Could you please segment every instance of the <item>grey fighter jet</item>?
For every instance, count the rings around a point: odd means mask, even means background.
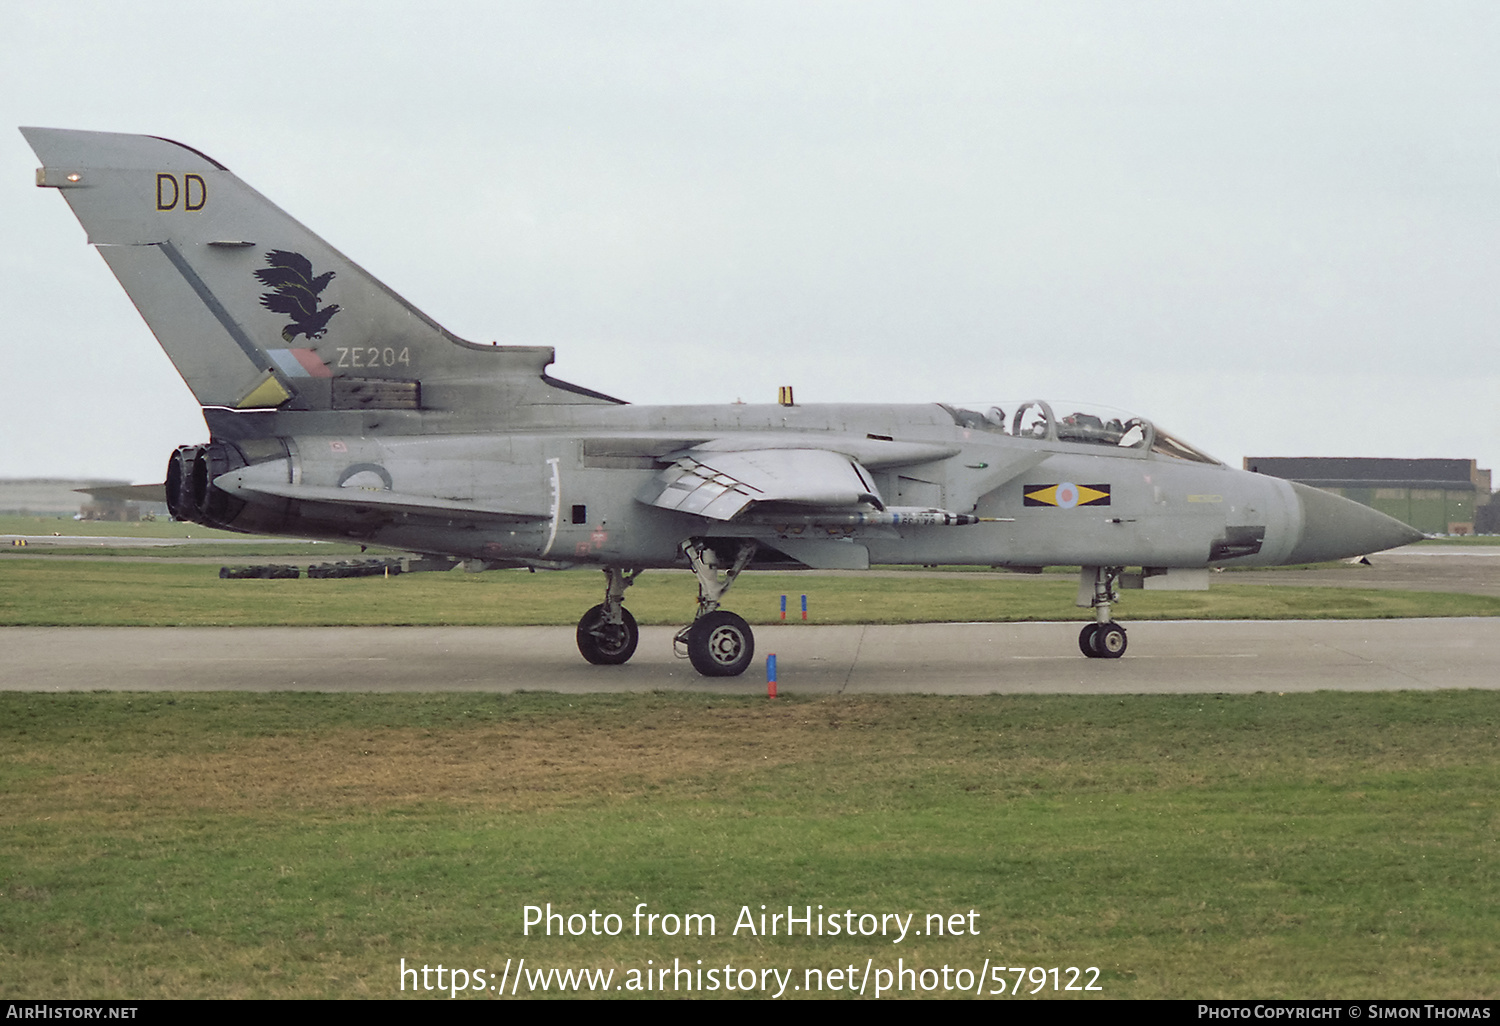
[[[36,185],[59,190],[202,406],[211,441],[172,453],[164,486],[175,517],[230,530],[368,543],[461,558],[473,569],[601,567],[606,578],[601,602],[583,614],[576,631],[580,651],[592,664],[624,664],[637,648],[638,628],[622,600],[642,570],[688,566],[699,578],[697,614],[676,639],[700,674],[733,677],[750,665],[754,646],[751,627],[720,604],[741,571],[756,568],[866,568],[873,563],[1082,567],[1077,604],[1096,610],[1078,642],[1085,657],[1117,658],[1126,650],[1126,631],[1110,617],[1121,587],[1206,587],[1210,567],[1295,564],[1362,555],[1416,540],[1420,533],[1365,506],[1302,485],[1232,469],[1142,418],[1035,401],[991,404],[795,405],[788,388],[777,405],[639,406],[548,376],[552,348],[478,345],[451,335],[201,151],[150,136],[23,128],[42,163]]]

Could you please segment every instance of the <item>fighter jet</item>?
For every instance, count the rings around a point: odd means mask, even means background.
[[[1043,402],[800,405],[787,387],[776,404],[642,406],[550,377],[551,347],[480,345],[455,337],[202,152],[165,138],[23,127],[41,161],[36,185],[60,192],[203,408],[210,442],[180,447],[169,458],[165,487],[175,517],[234,531],[367,543],[464,559],[469,569],[600,567],[606,577],[602,597],[577,623],[577,647],[592,664],[625,664],[636,650],[639,630],[624,602],[625,590],[646,570],[689,566],[699,579],[696,615],[676,636],[677,647],[704,676],[738,676],[754,659],[753,630],[721,603],[742,571],[763,568],[867,568],[872,564],[962,564],[1025,570],[1081,565],[1077,604],[1095,611],[1078,640],[1084,657],[1118,658],[1128,637],[1110,613],[1122,587],[1206,588],[1210,568],[1296,564],[1358,556],[1417,540],[1420,533],[1370,508],[1306,486],[1231,468],[1142,417]]]

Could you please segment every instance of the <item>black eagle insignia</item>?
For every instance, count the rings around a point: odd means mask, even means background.
[[[311,340],[320,338],[326,333],[328,321],[341,309],[336,303],[319,308],[319,296],[336,274],[332,271],[313,277],[311,262],[301,254],[289,251],[273,250],[266,254],[268,267],[253,272],[259,281],[274,290],[260,296],[259,302],[269,310],[289,316],[294,320],[283,327],[281,334],[285,342],[291,342],[300,334]]]

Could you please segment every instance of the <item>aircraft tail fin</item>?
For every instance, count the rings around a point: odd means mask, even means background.
[[[38,128],[20,129],[41,160],[36,185],[59,190],[202,406],[245,410],[354,410],[503,409],[518,404],[615,402],[619,400],[546,377],[552,348],[476,345],[453,336],[208,156],[177,142],[150,136]]]

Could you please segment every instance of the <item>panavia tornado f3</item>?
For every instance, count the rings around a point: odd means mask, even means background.
[[[699,583],[696,617],[677,636],[678,648],[704,676],[740,675],[754,658],[752,628],[720,604],[741,571],[758,568],[867,568],[872,564],[971,564],[1033,570],[1049,565],[1082,566],[1077,603],[1096,612],[1078,640],[1085,657],[1118,658],[1127,648],[1126,632],[1110,615],[1122,587],[1206,588],[1210,567],[1296,564],[1362,555],[1417,540],[1420,532],[1362,505],[1298,484],[1232,469],[1142,418],[1037,401],[992,404],[796,405],[786,388],[777,404],[638,406],[548,376],[551,347],[479,345],[455,337],[200,151],[158,137],[23,127],[42,163],[36,185],[60,191],[203,408],[211,441],[182,447],[170,456],[164,489],[174,517],[229,530],[366,543],[462,558],[471,569],[601,567],[606,579],[601,602],[582,615],[577,646],[592,664],[629,661],[639,638],[624,592],[642,570],[690,566]]]

